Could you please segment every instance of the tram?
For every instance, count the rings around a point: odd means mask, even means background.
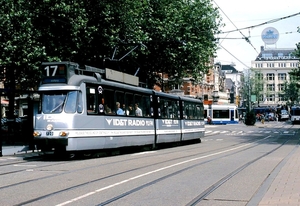
[[[300,107],[298,106],[293,106],[292,108],[291,106],[290,113],[290,119],[292,123],[292,124],[299,123],[300,123]]]
[[[204,113],[204,109],[202,101],[197,99],[173,95],[139,87],[137,77],[131,76],[114,70],[106,69],[105,70],[87,66],[81,67],[77,63],[71,62],[46,62],[41,65],[43,73],[43,77],[40,85],[38,89],[40,96],[39,108],[34,120],[34,142],[38,149],[45,151],[54,151],[74,153],[77,152],[88,152],[100,150],[134,146],[140,146],[149,145],[154,148],[161,143],[180,142],[192,140],[200,142],[205,133]],[[123,78],[115,80],[118,76],[123,76]]]
[[[204,110],[205,122],[208,123],[207,121],[207,117],[210,117],[212,122],[210,123],[215,124],[238,124],[239,122],[239,116],[237,107],[234,105],[204,105]]]

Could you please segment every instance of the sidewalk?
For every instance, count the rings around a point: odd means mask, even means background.
[[[300,147],[297,147],[296,149],[286,161],[287,162],[281,162],[284,164],[283,167],[279,169],[278,173],[274,174],[273,178],[270,176],[271,185],[267,190],[260,202],[258,206],[282,206],[286,205],[299,206],[300,204],[300,151]]]
[[[27,153],[31,153],[34,151],[30,150],[29,151],[29,146],[25,145],[21,146],[23,145],[16,145],[14,146],[2,146],[2,156],[6,156],[21,155],[26,155]]]

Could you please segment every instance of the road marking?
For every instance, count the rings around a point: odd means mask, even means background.
[[[12,166],[19,167],[36,167],[36,165],[22,165],[16,164]]]
[[[67,201],[61,203],[56,205],[57,206],[62,206],[73,203],[74,202],[90,196],[108,189],[118,186],[137,179],[168,169],[185,164],[198,160],[214,156],[229,152],[246,147],[254,143],[267,139],[271,137],[271,135],[268,136],[260,140],[255,141],[251,143],[249,143],[236,147],[222,151],[194,158],[184,161],[180,162],[164,167],[154,170],[135,176],[113,184],[109,185],[105,187],[100,188],[88,193],[82,195]]]
[[[145,154],[154,153],[158,151],[145,151],[147,152],[142,152],[133,154],[130,156],[144,155]]]

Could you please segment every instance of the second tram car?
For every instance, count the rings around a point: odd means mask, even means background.
[[[204,110],[205,122],[208,123],[207,121],[207,117],[210,117],[211,119],[211,123],[214,124],[238,124],[239,122],[239,116],[237,107],[234,105],[204,105]]]
[[[46,151],[86,152],[97,150],[136,146],[150,145],[155,148],[158,143],[179,142],[189,140],[196,140],[200,143],[205,131],[204,122],[204,109],[202,101],[198,99],[183,97],[155,91],[148,89],[108,80],[102,78],[105,73],[103,70],[86,66],[82,70],[77,63],[67,62],[50,62],[41,64],[44,74],[41,84],[38,89],[40,94],[40,99],[39,112],[35,114],[34,129],[34,140],[37,148]]]
[[[293,106],[292,108],[291,106],[290,113],[290,119],[292,123],[292,124],[299,123],[300,123],[300,107],[298,106]]]

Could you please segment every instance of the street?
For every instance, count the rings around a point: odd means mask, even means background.
[[[243,124],[233,125],[210,125],[206,127],[206,134],[201,143],[121,155],[96,158],[88,158],[72,160],[60,160],[47,157],[22,159],[8,156],[0,158],[0,191],[1,205],[165,205],[248,205],[258,205],[270,184],[268,178],[275,175],[276,171],[283,167],[282,162],[287,160],[297,147],[299,139],[298,132],[300,125],[292,125],[287,122],[268,122],[264,125],[259,122],[254,126],[247,126]]]

